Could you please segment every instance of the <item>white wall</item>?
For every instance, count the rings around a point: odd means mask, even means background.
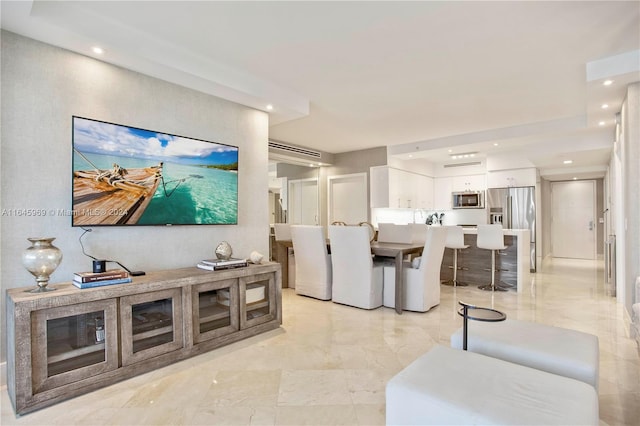
[[[618,223],[618,234],[624,234],[624,240],[621,245],[624,251],[624,263],[623,270],[618,272],[623,274],[624,284],[623,301],[628,313],[631,314],[631,305],[636,302],[634,288],[636,277],[640,276],[640,143],[640,82],[629,85],[621,116],[623,132],[622,142],[622,174],[623,212],[620,223]]]
[[[508,153],[504,154],[493,154],[487,157],[486,166],[487,171],[506,170],[535,168],[535,165],[530,161],[518,153]]]
[[[387,158],[387,165],[396,168],[420,174],[428,176],[433,177],[435,172],[435,165],[427,160],[426,159],[422,159],[402,160],[392,156],[388,155]]]
[[[268,255],[269,218],[267,213],[268,199],[268,117],[265,113],[124,69],[4,31],[2,35],[1,102],[1,182],[0,209],[35,209],[54,210],[71,208],[72,139],[71,122],[74,115],[239,146],[239,217],[237,226],[109,227],[96,228],[84,238],[86,251],[100,257],[119,260],[131,269],[150,271],[192,266],[200,259],[213,256],[216,245],[224,239],[229,242],[237,256],[248,256],[253,249]],[[35,286],[34,278],[21,266],[20,254],[29,244],[25,238],[35,236],[56,236],[55,244],[63,251],[64,259],[50,282],[70,281],[73,272],[90,269],[90,260],[82,254],[78,239],[83,230],[70,227],[70,217],[54,215],[42,217],[19,217],[4,215],[1,219],[1,243],[2,343],[5,338],[5,307],[4,296],[6,288]],[[3,346],[2,360],[6,359]]]
[[[636,277],[640,276],[640,187],[638,183],[640,179],[640,82],[628,85],[626,97],[623,103],[620,115],[620,123],[617,129],[617,140],[610,160],[606,191],[609,196],[604,206],[608,208],[609,229],[616,234],[616,294],[619,303],[623,304],[629,317],[631,316],[631,305],[638,302],[634,289]]]
[[[367,190],[366,194],[367,204],[367,208],[370,204],[370,192],[369,183],[370,179],[369,172],[370,167],[377,166],[386,165],[387,160],[386,147],[368,149],[335,154],[333,160],[333,165],[319,168],[319,177],[320,199],[319,206],[320,224],[328,228],[328,187],[327,182],[329,176],[337,176],[348,175],[358,173],[367,173]],[[371,219],[369,216],[368,220],[370,223]]]
[[[433,177],[443,177],[464,176],[473,175],[486,174],[486,165],[484,159],[472,160],[474,161],[478,161],[481,163],[477,165],[463,166],[451,167],[445,168],[443,164],[437,164],[433,166]]]
[[[616,294],[619,302],[623,302],[625,297],[624,282],[624,263],[625,259],[623,253],[618,253],[624,246],[625,237],[624,232],[621,233],[622,226],[621,225],[624,221],[623,215],[624,209],[624,203],[622,191],[623,174],[620,148],[621,144],[619,137],[614,145],[614,149],[612,153],[609,168],[609,191],[610,195],[608,216],[610,233],[616,235],[616,260],[615,264],[616,274]]]

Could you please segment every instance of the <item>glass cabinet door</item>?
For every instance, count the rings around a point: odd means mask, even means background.
[[[122,364],[127,365],[180,349],[184,347],[183,338],[181,287],[167,290],[121,297],[120,302],[121,306],[122,358]]]
[[[33,312],[32,354],[33,360],[32,368],[34,393],[43,391],[90,377],[111,370],[115,370],[118,366],[117,327],[117,307],[116,300],[106,300],[46,309]]]
[[[194,334],[194,343],[198,343],[228,334],[239,330],[238,319],[238,279],[228,279],[219,281],[197,285],[193,287],[192,297]]]
[[[242,329],[274,320],[276,316],[275,291],[275,277],[273,273],[267,273],[239,279],[240,305],[240,325]]]

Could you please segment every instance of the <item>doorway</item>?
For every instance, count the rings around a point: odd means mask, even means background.
[[[368,190],[366,173],[358,173],[354,174],[333,176],[328,177],[328,224],[332,224],[335,220],[349,224],[357,224],[361,222],[367,222],[368,218],[368,207],[367,198]]]
[[[297,180],[289,180],[288,195],[289,218],[288,223],[306,225],[318,225],[318,179],[299,179]]]
[[[596,259],[596,224],[595,220],[596,198],[596,185],[594,180],[581,180],[579,181],[567,181],[551,182],[551,252],[553,257],[580,259]]]

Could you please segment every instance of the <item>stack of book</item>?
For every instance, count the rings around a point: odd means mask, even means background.
[[[81,289],[117,284],[128,283],[132,281],[132,280],[127,271],[120,269],[114,269],[99,273],[89,272],[82,272],[74,273],[73,285]]]
[[[226,260],[220,259],[213,259],[203,260],[199,262],[196,266],[201,269],[209,270],[213,271],[245,267],[247,266],[247,259],[241,259],[231,258]]]

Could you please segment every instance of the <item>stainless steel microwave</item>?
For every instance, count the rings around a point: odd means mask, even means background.
[[[467,191],[463,192],[452,192],[452,209],[480,209],[485,207],[484,198],[484,191]]]

